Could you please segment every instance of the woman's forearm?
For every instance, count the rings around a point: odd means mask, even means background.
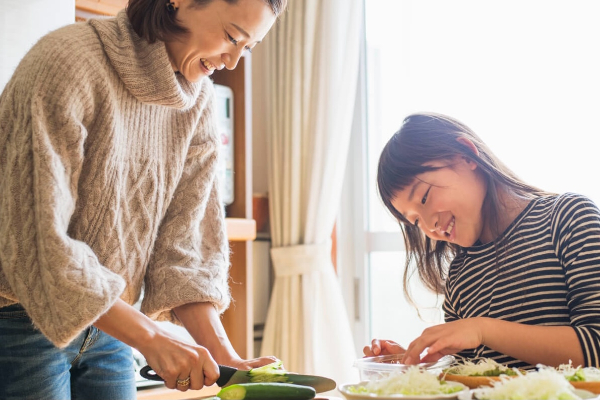
[[[139,349],[145,343],[150,343],[160,330],[157,324],[152,321],[152,320],[124,301],[119,299],[107,312],[98,319],[94,325],[97,328],[132,347]]]
[[[198,344],[207,348],[218,363],[229,365],[231,360],[239,360],[240,358],[234,349],[226,333],[221,321],[219,314],[211,303],[191,303],[173,309],[177,317],[182,323],[186,329]]]
[[[497,351],[532,364],[540,363],[554,367],[572,360],[573,365],[584,365],[583,351],[575,331],[571,326],[550,326],[530,325],[489,318],[482,318],[483,328],[483,344]]]

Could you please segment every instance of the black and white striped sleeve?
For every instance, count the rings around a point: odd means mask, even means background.
[[[564,268],[568,290],[567,299],[572,327],[575,329],[582,347],[585,365],[590,366],[600,367],[600,210],[592,201],[583,196],[571,194],[560,196],[557,202],[552,222],[553,242],[556,254]]]

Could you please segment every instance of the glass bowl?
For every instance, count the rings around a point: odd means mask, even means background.
[[[404,354],[395,354],[393,355],[388,355],[369,357],[358,359],[354,362],[354,366],[359,370],[361,381],[365,381],[376,380],[387,377],[390,373],[403,372],[414,365],[401,364],[401,360]],[[453,356],[448,355],[441,358],[436,362],[416,364],[417,366],[435,374],[439,375],[443,369],[450,367],[455,361]]]

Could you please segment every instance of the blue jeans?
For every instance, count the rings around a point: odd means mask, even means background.
[[[35,328],[22,306],[16,304],[0,309],[0,399],[5,400],[45,399],[60,400],[136,400],[135,372],[132,353],[130,347],[94,327],[88,328],[63,349],[57,348],[39,331]]]

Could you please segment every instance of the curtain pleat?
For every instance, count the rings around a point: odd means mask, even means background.
[[[267,126],[271,236],[272,246],[271,254],[275,271],[275,279],[265,326],[261,354],[278,356],[289,371],[328,376],[340,383],[358,379],[352,365],[357,357],[339,283],[332,264],[330,237],[338,211],[348,150],[357,82],[362,4],[362,0],[294,0],[289,2],[288,9],[274,27],[265,41],[267,86],[266,107],[269,112]]]

